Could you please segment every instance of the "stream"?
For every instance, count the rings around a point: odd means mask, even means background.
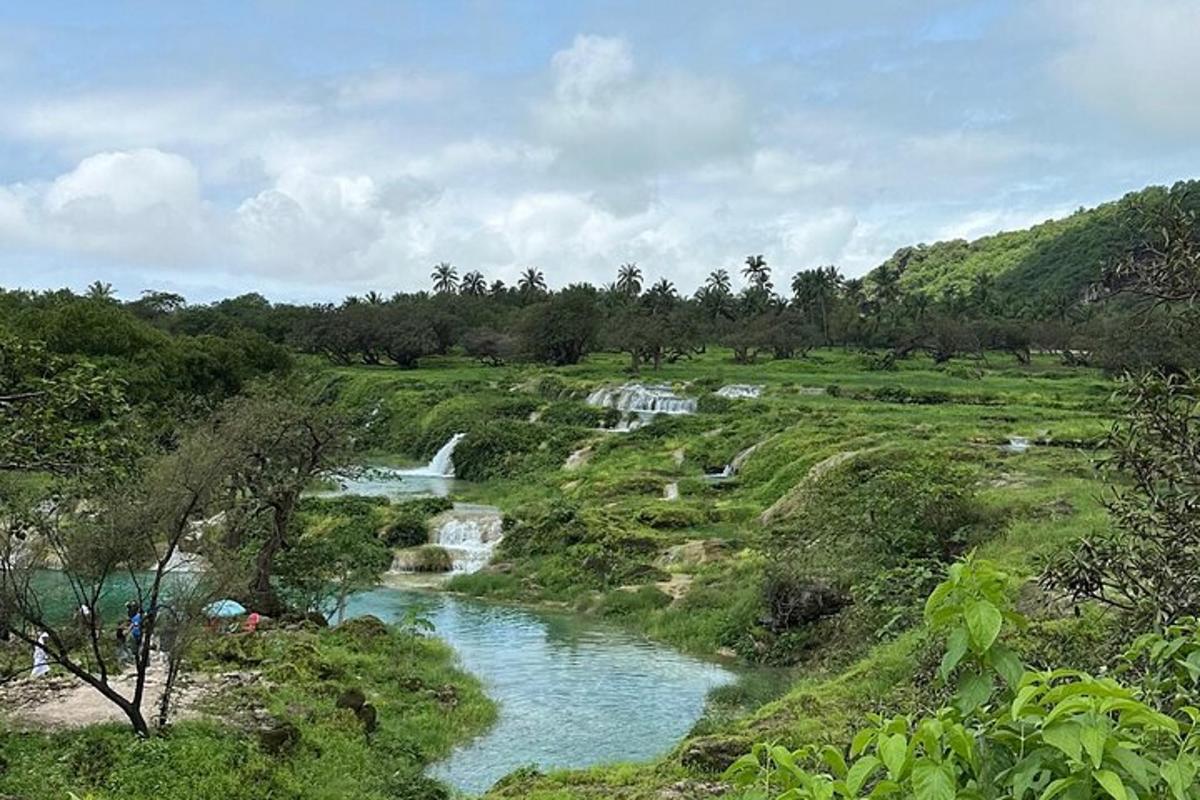
[[[463,667],[481,679],[488,694],[499,706],[498,722],[482,736],[457,748],[447,759],[432,766],[429,773],[466,794],[483,793],[501,777],[522,766],[534,765],[544,771],[623,761],[648,761],[674,748],[702,714],[708,691],[735,681],[735,675],[721,666],[692,658],[638,636],[572,616],[491,604],[456,596],[391,588],[379,588],[350,598],[348,615],[373,615],[387,622],[398,620],[415,603],[436,626],[435,634],[454,648]]]

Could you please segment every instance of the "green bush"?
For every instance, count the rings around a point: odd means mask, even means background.
[[[380,538],[388,547],[412,547],[427,543],[429,539],[428,518],[453,508],[453,503],[447,498],[431,497],[410,500],[395,504],[391,507],[387,520],[380,529]]]
[[[558,401],[550,404],[542,413],[539,421],[545,424],[571,426],[589,428],[606,427],[614,412],[619,416],[615,409],[599,408],[587,405],[583,403],[570,401]]]
[[[734,399],[715,394],[710,392],[700,395],[697,402],[697,411],[701,413],[718,414],[727,413],[733,410],[738,405],[739,401]]]

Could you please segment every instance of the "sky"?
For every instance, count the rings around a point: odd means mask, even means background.
[[[511,283],[528,266],[543,270],[550,285],[613,281],[618,264],[636,261],[650,282],[664,276],[689,293],[714,268],[736,269],[748,253],[763,253],[782,284],[798,269],[833,263],[849,276],[865,273],[901,246],[1021,227],[1200,172],[1200,3],[1196,0],[924,0],[810,0],[715,2],[700,0],[337,2],[55,2],[0,6],[0,287],[79,288],[100,279],[128,300],[148,289],[175,291],[198,303],[253,290],[285,301],[331,301],[372,290],[386,294],[428,288],[430,267],[441,260]]]

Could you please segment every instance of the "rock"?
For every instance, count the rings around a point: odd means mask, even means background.
[[[701,800],[705,798],[717,798],[727,796],[732,790],[731,785],[723,782],[701,781],[679,781],[661,790],[658,796],[662,800]]]
[[[726,542],[716,539],[695,539],[669,548],[655,561],[656,566],[666,569],[674,567],[681,568],[688,568],[712,563],[728,557],[729,547]]]
[[[660,591],[672,598],[672,601],[677,601],[687,594],[693,580],[693,576],[689,574],[678,573],[671,576],[669,580],[657,582],[655,585]]]
[[[677,482],[672,482],[664,485],[663,495],[662,499],[665,501],[674,501],[679,499],[679,486]]]
[[[850,598],[828,585],[817,581],[798,583],[777,583],[768,586],[767,596],[768,615],[760,621],[773,632],[779,633],[806,625],[836,613],[850,603]]]
[[[294,724],[278,721],[269,727],[261,729],[257,733],[260,746],[263,751],[274,756],[283,756],[294,752],[301,739],[300,731]]]
[[[586,465],[591,457],[593,450],[591,446],[586,446],[572,452],[565,461],[563,468],[568,471],[574,471],[579,469]]]
[[[672,458],[675,465],[679,466],[683,464],[685,459],[685,448],[680,447],[672,452]]]
[[[681,764],[704,772],[721,773],[740,757],[750,751],[753,743],[745,738],[733,736],[701,736],[686,742],[680,757]]]
[[[356,716],[363,725],[364,731],[368,734],[374,733],[378,726],[378,716],[376,707],[372,704],[368,703],[364,703],[356,712]]]
[[[338,626],[338,632],[361,641],[365,641],[376,638],[388,636],[389,632],[388,626],[380,619],[371,615],[349,619]]]
[[[335,707],[341,709],[349,709],[357,712],[365,705],[366,701],[364,693],[358,688],[350,688],[340,693],[335,703]]]
[[[453,708],[457,706],[459,701],[457,687],[452,684],[446,684],[433,690],[434,697],[441,705]]]

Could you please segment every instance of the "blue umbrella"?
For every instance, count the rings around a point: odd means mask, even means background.
[[[246,614],[246,609],[239,603],[230,599],[225,599],[214,602],[204,609],[205,613],[210,617],[221,618],[228,618],[240,616]]]

